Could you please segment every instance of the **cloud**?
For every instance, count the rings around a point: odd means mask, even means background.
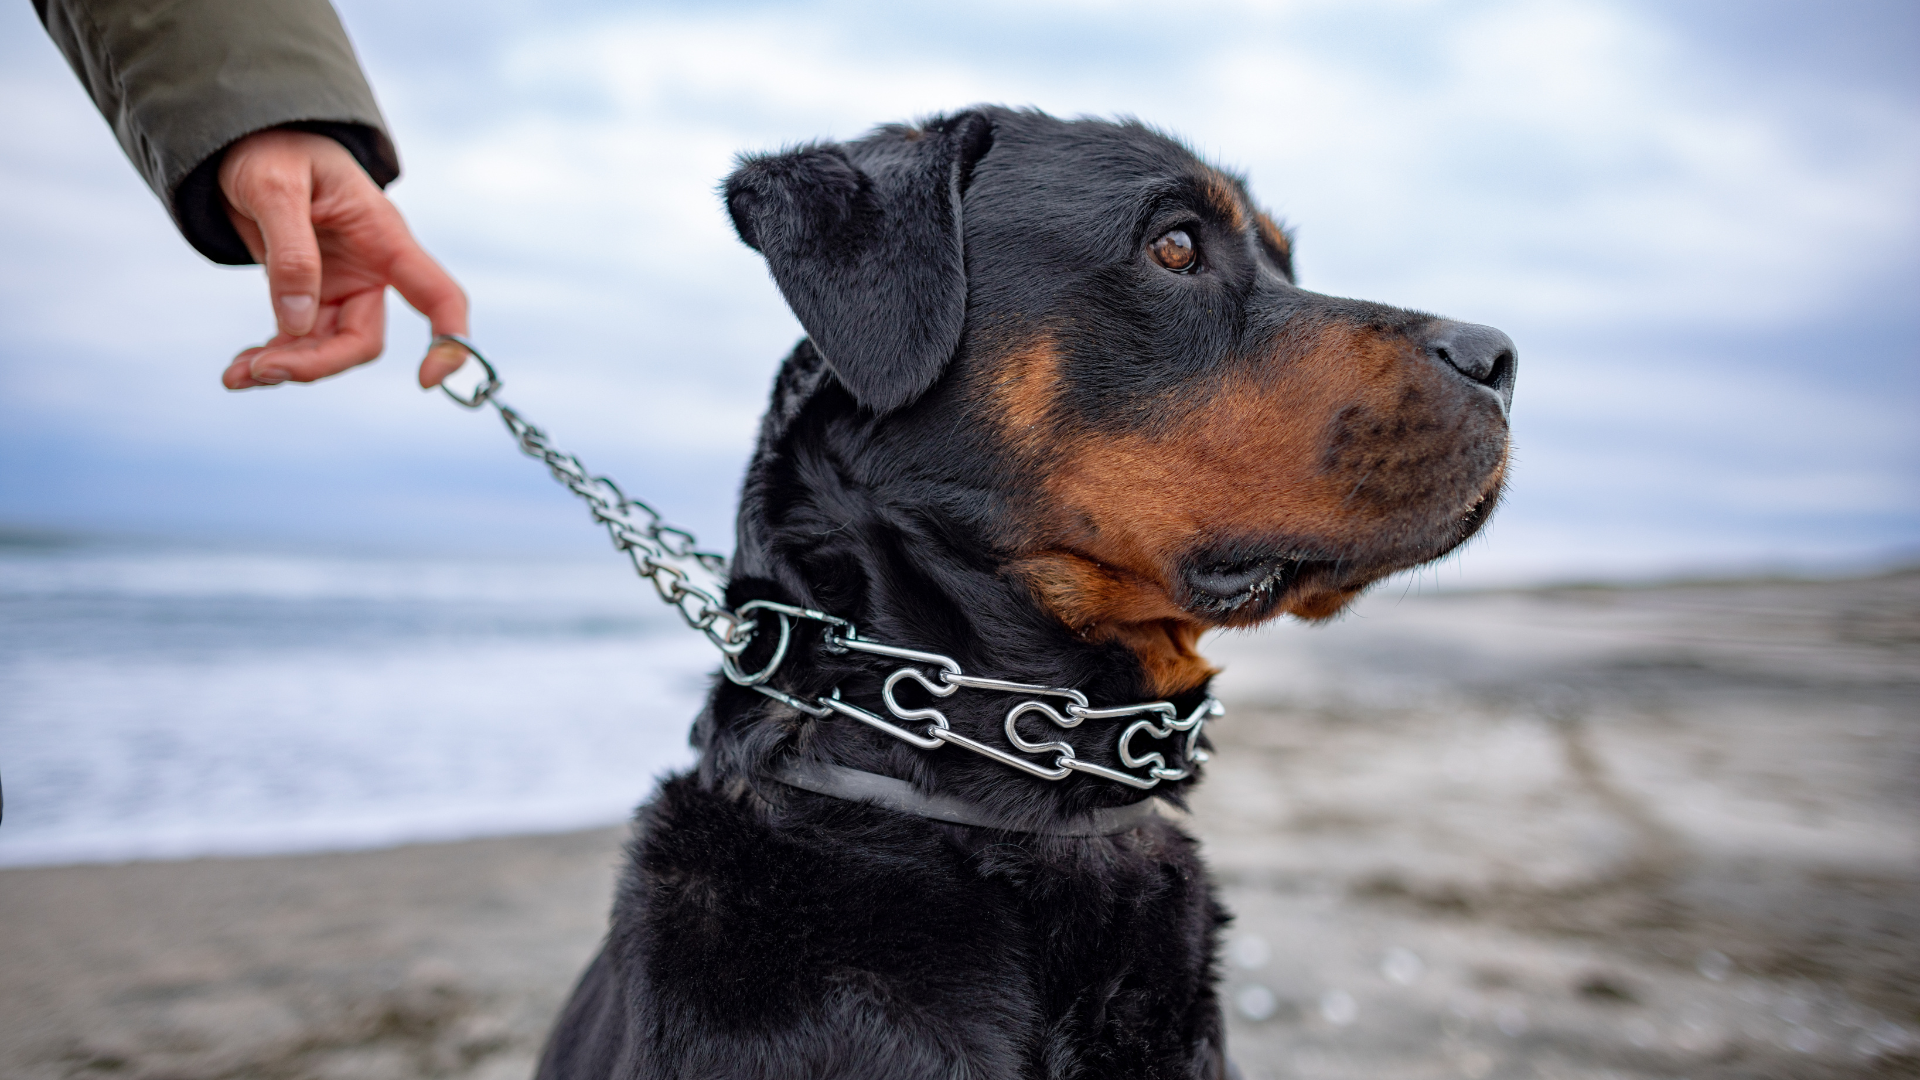
[[[1256,5],[1241,32],[1162,38],[1148,22],[1132,33],[1096,28],[1076,47],[1087,5],[1023,5],[1025,40],[998,53],[925,17],[824,17],[817,6],[608,15],[531,31],[489,61],[518,105],[484,134],[410,150],[424,166],[447,171],[470,229],[482,220],[494,250],[659,278],[648,257],[672,251],[672,277],[723,290],[742,266],[711,192],[737,151],[855,135],[879,120],[904,119],[983,100],[1037,105],[1060,114],[1141,115],[1248,173],[1257,192],[1303,226],[1302,263],[1325,288],[1447,310],[1605,326],[1621,320],[1746,327],[1818,319],[1892,273],[1912,272],[1920,167],[1920,112],[1841,92],[1783,113],[1775,102],[1702,77],[1700,48],[1629,8],[1572,1],[1468,5]],[[1421,32],[1388,34],[1388,47],[1369,55],[1350,40],[1375,41],[1375,24],[1407,20]],[[532,204],[534,212],[473,214],[475,209]],[[988,7],[988,17],[1018,18],[1012,6]]]
[[[1518,425],[1524,453],[1508,529],[1464,557],[1473,565],[1525,562],[1509,549],[1551,535],[1633,535],[1634,559],[1601,542],[1580,556],[1644,566],[1666,551],[1759,551],[1735,539],[1756,522],[1804,547],[1809,522],[1827,521],[1841,544],[1884,546],[1915,535],[1915,462],[1912,295],[1920,280],[1920,106],[1881,82],[1775,76],[1782,67],[1655,8],[1584,0],[1166,5],[1086,2],[981,3],[966,16],[880,5],[389,5],[341,3],[399,140],[408,173],[393,191],[419,235],[459,274],[476,301],[476,332],[507,375],[510,398],[601,468],[689,493],[688,517],[722,523],[774,363],[800,334],[756,257],[733,238],[714,190],[736,156],[983,101],[1036,105],[1061,115],[1140,115],[1247,175],[1257,196],[1297,225],[1307,285],[1501,325],[1522,344]],[[326,467],[387,482],[395,462],[434,462],[478,477],[516,469],[491,426],[403,388],[425,327],[395,307],[390,362],[324,386],[229,397],[212,382],[226,356],[268,329],[256,276],[206,268],[178,241],[25,11],[9,12],[0,96],[19,119],[0,134],[1,418],[49,445],[87,446],[123,467],[120,490],[136,490],[141,469],[230,470],[236,478]],[[395,535],[431,532],[426,518],[382,505]],[[0,515],[42,513],[32,499],[0,499]],[[1659,522],[1633,521],[1638,504],[1678,507]],[[1820,64],[1846,63],[1829,30]],[[1778,38],[1803,16],[1771,10]],[[203,484],[208,505],[244,494]],[[1688,498],[1704,477],[1715,495]]]

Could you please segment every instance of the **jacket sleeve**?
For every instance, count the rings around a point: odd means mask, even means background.
[[[399,162],[382,117],[340,21],[327,0],[33,0],[43,25],[82,81],[136,168],[165,205],[185,238],[206,257],[218,263],[243,264],[254,262],[227,216],[217,180],[222,151],[244,136],[272,127],[296,127],[334,137],[352,152],[369,175],[383,187],[399,175]]]

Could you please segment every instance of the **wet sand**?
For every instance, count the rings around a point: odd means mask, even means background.
[[[1819,1078],[1920,1076],[1920,572],[1864,580],[1370,597],[1354,616],[1326,629],[1291,627],[1214,642],[1231,711],[1214,729],[1218,750],[1195,815],[1235,919],[1226,964],[1232,1050],[1251,1078]],[[333,855],[0,870],[0,1078],[520,1077],[528,1074],[549,1020],[602,934],[622,834],[612,829]]]
[[[1255,1077],[1831,1077],[1920,1076],[1920,574],[1861,581],[1375,598],[1352,623],[1221,643],[1237,705],[1195,809],[1237,921],[1229,971],[1236,1050]]]

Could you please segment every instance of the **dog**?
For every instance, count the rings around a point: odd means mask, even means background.
[[[1516,350],[1500,330],[1298,288],[1289,232],[1254,205],[1244,184],[1150,127],[983,106],[837,143],[742,158],[723,190],[738,237],[759,252],[807,334],[781,366],[743,488],[726,602],[759,628],[693,723],[698,766],[666,779],[638,813],[606,941],[560,1016],[542,1058],[541,1078],[1222,1078],[1230,1075],[1216,984],[1222,910],[1179,812],[1207,754],[1210,666],[1195,648],[1206,629],[1249,626],[1282,614],[1325,621],[1380,578],[1445,555],[1482,527],[1506,480]]]

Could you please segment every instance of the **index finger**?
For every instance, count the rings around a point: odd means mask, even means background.
[[[428,317],[434,334],[466,335],[468,331],[468,302],[465,293],[449,274],[416,243],[409,243],[408,247],[395,257],[389,269],[389,278],[396,291],[413,307]],[[423,388],[432,388],[457,370],[466,359],[466,351],[450,346],[431,348],[420,366],[419,381]]]
[[[311,333],[318,315],[323,263],[311,211],[311,185],[298,174],[277,178],[248,192],[248,205],[244,208],[261,233],[265,251],[263,259],[276,318],[281,332],[297,337]]]

